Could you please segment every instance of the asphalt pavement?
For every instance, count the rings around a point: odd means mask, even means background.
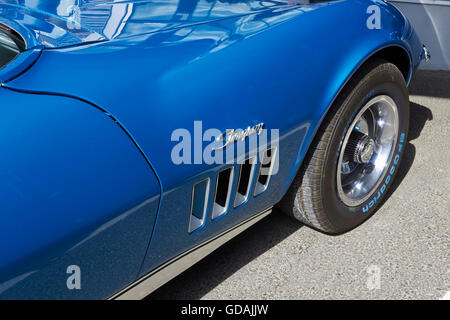
[[[407,149],[395,181],[390,190],[391,195],[373,217],[355,230],[340,236],[328,236],[313,230],[276,211],[149,296],[148,299],[441,299],[450,291],[450,169],[450,72],[422,71],[415,76],[410,86],[411,122]]]

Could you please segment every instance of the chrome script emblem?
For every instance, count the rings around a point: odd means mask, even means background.
[[[222,150],[227,146],[237,141],[244,141],[248,137],[256,134],[258,136],[263,132],[264,123],[260,123],[252,127],[248,126],[246,130],[232,129],[227,130],[215,139],[216,141],[224,144],[219,147],[212,149],[214,150]]]

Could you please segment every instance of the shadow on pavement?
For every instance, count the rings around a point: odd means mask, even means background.
[[[410,125],[408,133],[408,141],[406,145],[406,149],[403,155],[399,169],[392,184],[388,190],[387,196],[383,200],[379,207],[380,209],[385,201],[390,198],[391,194],[395,192],[398,187],[406,176],[410,169],[414,161],[416,153],[416,148],[411,142],[419,137],[427,121],[433,121],[433,115],[430,109],[422,105],[415,103],[411,102],[410,107]]]
[[[189,299],[198,300],[241,268],[288,237],[302,227],[302,224],[289,217],[274,212],[256,224],[183,273],[150,295],[146,299],[160,300],[161,299]]]
[[[415,75],[411,81],[409,89],[409,93],[412,95],[416,95],[434,97],[446,98],[450,98],[450,71],[431,71],[419,70]]]

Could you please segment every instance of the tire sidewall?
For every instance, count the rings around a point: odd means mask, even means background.
[[[359,225],[374,213],[376,209],[386,196],[388,190],[392,183],[397,172],[404,151],[406,147],[407,135],[409,123],[409,98],[404,80],[400,73],[386,72],[378,72],[367,76],[353,91],[351,95],[345,100],[342,106],[343,112],[341,113],[331,139],[330,147],[327,151],[325,165],[325,173],[322,179],[322,188],[323,192],[322,196],[324,208],[330,222],[337,229],[346,231]],[[342,202],[338,194],[337,187],[337,165],[343,138],[354,118],[365,104],[371,99],[380,95],[386,95],[392,98],[397,106],[399,121],[399,127],[398,136],[394,146],[394,152],[387,169],[383,176],[379,185],[363,204],[353,207],[349,207]]]

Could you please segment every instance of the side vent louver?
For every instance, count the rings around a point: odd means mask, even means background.
[[[199,182],[194,185],[192,194],[191,207],[191,211],[189,225],[189,232],[192,232],[201,227],[202,227],[205,221],[206,214],[208,202],[210,181],[209,178]]]
[[[256,161],[255,157],[248,159],[244,161],[240,168],[239,180],[238,184],[235,198],[234,203],[234,208],[246,202],[249,196],[250,190],[252,183]]]
[[[266,150],[261,160],[261,164],[255,188],[254,196],[258,195],[264,192],[267,188],[269,184],[271,175],[272,175],[275,161],[276,153],[276,148],[273,148]]]
[[[231,167],[224,170],[219,173],[217,179],[215,197],[213,210],[212,215],[212,220],[226,213],[228,208],[232,186],[233,180],[233,175],[234,169]]]
[[[261,194],[267,190],[276,163],[277,150],[276,146],[264,151],[261,157],[261,163],[259,166],[259,172],[255,176],[255,169],[257,162],[257,157],[253,156],[247,159],[240,165],[238,182],[236,188],[233,204],[234,208],[238,207],[246,203],[249,197],[253,184],[255,184],[254,191],[254,196]],[[190,233],[200,228],[205,224],[208,206],[210,190],[210,177],[198,182],[193,186],[188,231]],[[212,207],[211,219],[213,220],[226,214],[229,208],[230,204],[234,181],[234,167],[228,167],[217,174],[214,196]]]

